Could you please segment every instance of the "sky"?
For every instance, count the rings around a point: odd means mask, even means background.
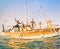
[[[30,22],[32,18],[35,20],[35,21],[37,25],[40,20],[42,23],[42,25],[45,25],[46,22],[44,16],[43,18],[44,13],[47,20],[50,19],[52,20],[54,24],[56,24],[60,25],[60,0],[0,0],[0,33],[2,30],[2,24],[6,25],[5,26],[6,29],[9,25],[10,26],[16,25],[16,22],[14,20],[14,16],[17,20],[22,21],[25,23],[26,21],[26,10],[27,8],[27,12],[28,22]],[[41,5],[42,9],[39,8]],[[42,13],[40,12],[43,11]],[[26,3],[26,4],[25,5],[25,3]]]

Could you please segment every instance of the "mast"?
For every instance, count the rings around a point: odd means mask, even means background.
[[[25,12],[26,16],[25,14],[26,20],[26,27],[28,24],[28,14],[27,5],[26,0],[25,1],[25,5],[26,9],[25,7],[26,14]],[[21,33],[19,37],[20,42],[23,42],[23,37],[24,31],[22,26],[22,28]],[[21,48],[21,45],[20,46]]]
[[[26,25],[28,25],[28,11],[27,6],[27,2],[25,0],[25,5],[26,9],[25,7],[26,14],[25,12],[26,21]]]

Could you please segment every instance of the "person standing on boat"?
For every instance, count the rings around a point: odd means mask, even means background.
[[[21,26],[20,26],[22,31],[24,31],[25,27],[24,23],[22,22],[21,21]]]
[[[33,18],[32,19],[30,23],[31,30],[35,29],[34,28],[35,22]]]
[[[39,22],[39,29],[42,29],[42,24],[43,23]]]
[[[47,23],[48,30],[49,28],[51,31],[52,32],[56,32],[55,28],[52,24],[52,21],[50,20],[48,20]]]

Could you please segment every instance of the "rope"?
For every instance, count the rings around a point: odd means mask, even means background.
[[[39,11],[42,15],[42,16],[47,23],[47,19],[45,15],[45,14],[41,5],[38,5],[37,1],[35,1],[35,3],[39,9]]]
[[[39,6],[37,2],[36,0],[35,4],[38,6],[39,10],[39,13],[40,11],[43,17],[47,24],[47,19],[43,10],[42,6],[41,5]],[[54,32],[56,32],[55,28],[54,28],[51,29],[50,27],[51,32],[52,30],[53,29]]]

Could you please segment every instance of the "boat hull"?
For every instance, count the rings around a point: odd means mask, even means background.
[[[57,36],[58,34],[58,32],[56,32],[48,30],[34,30],[30,31],[26,31],[16,32],[5,32],[4,31],[3,36],[7,36],[11,37],[16,38],[29,39],[34,39],[38,38],[47,37]]]

